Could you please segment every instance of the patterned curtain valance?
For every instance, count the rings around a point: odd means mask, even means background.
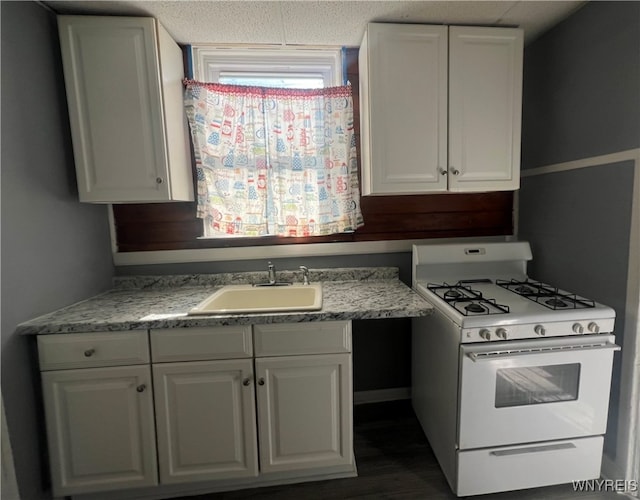
[[[203,83],[185,80],[185,105],[195,153],[198,182],[198,217],[204,219],[206,237],[218,237],[225,235],[252,236],[272,235],[287,236],[316,236],[355,230],[362,225],[353,121],[353,104],[350,86],[315,89],[287,89]]]

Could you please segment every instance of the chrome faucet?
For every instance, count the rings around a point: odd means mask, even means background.
[[[277,277],[275,265],[271,262],[268,262],[268,281],[264,283],[259,283],[252,285],[258,287],[283,286],[287,286],[293,284],[290,282],[285,281],[281,282],[277,281]]]
[[[270,262],[268,262],[268,282],[270,285],[274,285],[277,283],[276,272],[275,266]]]
[[[310,284],[309,279],[309,269],[305,266],[302,265],[298,268],[302,271],[303,277],[303,285],[308,285]]]

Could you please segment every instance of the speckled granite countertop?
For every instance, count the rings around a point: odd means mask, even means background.
[[[398,279],[398,268],[347,268],[337,269],[309,270],[311,282],[323,282],[323,305],[321,310],[304,312],[262,313],[188,316],[188,311],[225,284],[258,283],[265,281],[266,272],[224,274],[162,276],[114,277],[114,288],[110,291],[18,325],[17,334],[46,334],[167,328],[316,321],[323,320],[346,320],[415,317],[429,315],[432,309],[430,305]],[[278,281],[300,282],[300,271],[279,271]]]

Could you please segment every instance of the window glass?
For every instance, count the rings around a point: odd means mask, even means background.
[[[500,408],[557,402],[577,400],[580,371],[580,363],[573,364],[553,365],[545,366],[501,369],[497,370],[496,382],[495,407]]]
[[[262,73],[241,73],[221,72],[219,78],[219,83],[226,84],[254,86],[270,87],[294,89],[317,88],[323,88],[325,85],[322,75],[306,74],[295,75]]]

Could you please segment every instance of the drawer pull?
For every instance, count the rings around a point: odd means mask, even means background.
[[[92,348],[84,351],[84,356],[86,357],[90,357],[95,353],[95,349]]]
[[[506,456],[535,453],[551,451],[573,449],[577,447],[571,443],[558,443],[560,444],[545,445],[521,448],[505,450],[491,451],[489,454],[493,456]]]
[[[248,377],[243,380],[243,385],[245,386],[249,386],[251,383],[251,379],[252,378]]]
[[[146,388],[146,385],[144,384],[140,384],[142,385],[137,386],[136,390],[140,393],[144,392]]]
[[[258,385],[262,386],[265,385],[265,379],[261,377],[258,381]]]

